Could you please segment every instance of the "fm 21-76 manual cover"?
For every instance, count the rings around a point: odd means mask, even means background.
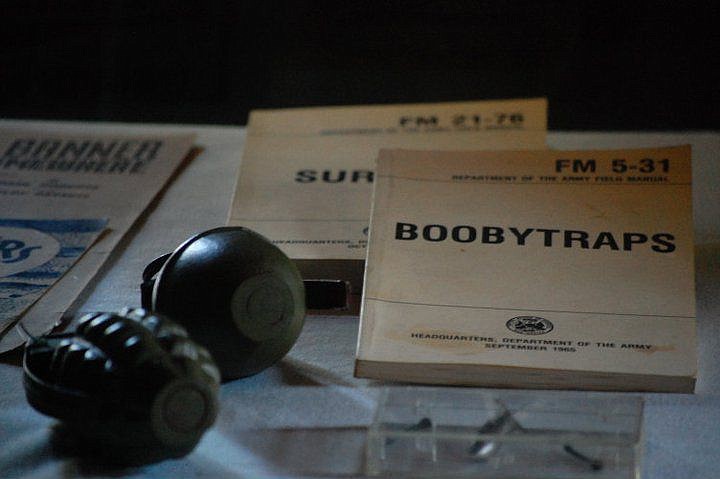
[[[48,220],[68,220],[82,218],[96,218],[107,220],[106,230],[78,261],[18,318],[29,333],[36,335],[47,333],[70,308],[132,225],[166,184],[192,148],[194,138],[193,134],[134,136],[92,133],[92,127],[47,129],[30,122],[22,128],[0,125],[0,217],[3,221],[20,220],[42,220],[47,223],[26,223],[46,230],[54,224]],[[24,341],[10,324],[5,324],[0,335],[0,353],[21,345]],[[79,238],[59,237],[55,240],[77,242]],[[43,250],[35,249],[31,255],[38,255]]]
[[[506,387],[693,392],[696,372],[694,265],[690,146],[653,149],[600,151],[432,152],[382,149],[378,159],[355,376],[414,382]]]
[[[256,110],[251,112],[239,177],[229,217],[229,224],[248,227],[264,235],[296,262],[305,278],[322,279],[342,279],[350,282],[355,293],[360,294],[366,247],[375,159],[381,147],[428,149],[545,149],[547,118],[547,101],[542,99],[442,103]]]

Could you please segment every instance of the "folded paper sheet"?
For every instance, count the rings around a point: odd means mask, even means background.
[[[13,326],[25,310],[70,269],[73,265],[95,241],[106,225],[107,220],[76,220],[0,219],[0,335]]]
[[[31,334],[38,335],[49,331],[70,307],[98,271],[123,236],[162,188],[186,156],[192,145],[195,135],[159,136],[87,135],[55,132],[37,128],[18,129],[6,127],[0,130],[0,217],[12,219],[38,218],[63,220],[70,218],[107,218],[108,232],[72,267],[71,271],[56,282],[22,317],[23,324]],[[10,328],[5,330],[0,339],[0,353],[22,345],[23,339]]]

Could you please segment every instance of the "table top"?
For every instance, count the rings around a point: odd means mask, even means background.
[[[215,425],[191,454],[184,458],[138,468],[120,470],[86,463],[57,454],[48,443],[53,420],[34,411],[24,400],[21,367],[6,360],[0,364],[0,475],[4,477],[111,476],[146,477],[189,476],[254,477],[263,476],[351,476],[363,473],[363,431],[371,422],[381,383],[358,379],[352,376],[358,321],[354,316],[309,316],[297,344],[279,364],[253,377],[224,384],[221,388],[221,412]],[[642,478],[706,478],[715,476],[720,460],[720,320],[720,147],[720,132],[549,132],[548,146],[559,149],[618,148],[691,144],[693,148],[693,198],[696,250],[698,353],[698,380],[695,394],[642,394],[645,400]],[[198,134],[197,144],[205,148],[202,154],[189,164],[126,237],[77,306],[79,312],[117,309],[139,305],[139,279],[144,266],[155,257],[172,250],[191,234],[224,224],[233,193],[245,139],[244,127],[107,124],[99,123],[1,121],[0,125],[22,126],[29,124],[71,131],[86,130],[129,134],[192,131]],[[610,395],[622,393],[573,393]]]

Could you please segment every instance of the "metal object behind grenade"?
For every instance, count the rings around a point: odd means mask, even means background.
[[[41,412],[60,419],[65,427],[86,446],[105,459],[120,463],[144,463],[185,455],[191,451],[216,418],[219,373],[209,353],[189,339],[186,330],[169,320],[141,309],[127,309],[117,313],[95,313],[83,316],[74,333],[53,334],[31,339],[26,346],[24,358],[24,382],[27,399],[31,405]]]
[[[305,293],[302,279],[295,264],[266,238],[250,230],[240,227],[222,227],[203,232],[187,240],[172,253],[161,257],[149,264],[143,275],[143,306],[172,318],[187,329],[191,337],[210,351],[220,369],[223,381],[256,374],[278,361],[291,349],[302,329],[306,312]]]

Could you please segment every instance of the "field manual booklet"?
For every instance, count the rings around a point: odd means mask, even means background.
[[[693,392],[696,370],[694,267],[690,146],[654,149],[601,151],[432,152],[382,149],[378,159],[355,376],[414,382],[506,387]]]
[[[355,294],[361,293],[375,162],[380,148],[451,149],[456,150],[545,149],[547,118],[547,100],[541,99],[444,103],[256,110],[251,113],[239,177],[229,216],[229,224],[248,227],[267,237],[296,262],[305,278],[324,279],[341,279],[351,282]]]

